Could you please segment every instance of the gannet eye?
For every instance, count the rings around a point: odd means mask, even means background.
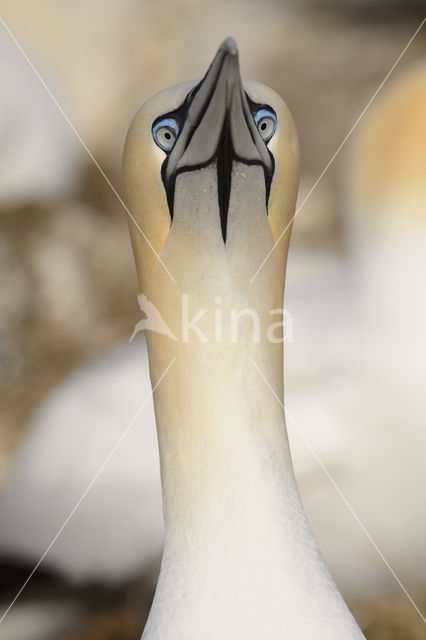
[[[152,133],[154,140],[159,147],[166,152],[170,151],[173,147],[179,132],[179,127],[177,121],[172,118],[166,118],[155,123],[152,129]]]
[[[277,121],[277,117],[273,111],[265,108],[261,108],[255,115],[254,118],[258,129],[261,136],[265,142],[269,141],[275,133]]]

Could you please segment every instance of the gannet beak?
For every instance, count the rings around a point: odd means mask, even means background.
[[[273,158],[259,132],[250,109],[248,98],[242,84],[240,72],[237,45],[233,38],[227,38],[221,45],[205,76],[188,95],[182,109],[183,122],[180,133],[172,150],[163,165],[162,174],[172,220],[176,177],[179,173],[206,167],[215,161],[217,166],[218,194],[223,240],[226,241],[226,229],[233,162],[238,161],[248,164],[258,164],[264,168],[266,193],[268,197],[274,166]]]

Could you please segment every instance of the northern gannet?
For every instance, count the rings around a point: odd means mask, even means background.
[[[418,135],[423,103],[425,70],[423,65],[395,82],[366,116],[357,141],[357,152],[352,164],[352,226],[357,225],[357,241],[348,257],[293,247],[286,283],[286,306],[294,318],[295,342],[286,345],[286,407],[405,585],[424,584],[425,557],[424,538],[425,520],[418,497],[424,484],[423,460],[424,436],[422,412],[424,358],[419,358],[424,338],[425,309],[418,295],[424,279],[424,200],[420,170],[410,172],[408,185],[399,180],[408,159],[421,151]],[[30,420],[28,428],[12,459],[0,492],[0,555],[35,564],[89,483],[144,397],[149,393],[149,378],[145,342],[139,335],[131,344],[120,345],[73,372],[48,394]],[[164,542],[157,446],[155,439],[153,409],[150,402],[42,563],[57,570],[74,581],[101,580],[108,582],[122,581],[140,572],[154,580],[156,561]],[[351,602],[386,594],[399,586],[301,438],[289,424],[292,453],[303,502],[322,551],[340,588]],[[372,170],[379,172],[385,161],[393,166],[387,185],[399,196],[391,199],[382,182],[372,180]],[[379,185],[384,199],[376,194],[374,204],[365,199],[375,193],[368,185]],[[383,365],[390,353],[399,367]],[[410,406],[410,420],[407,424],[405,406]],[[419,181],[415,190],[411,184],[416,175]],[[393,205],[410,201],[410,207]],[[337,545],[335,531],[344,543]],[[382,155],[391,144],[391,154]],[[401,525],[395,527],[395,512]],[[401,466],[401,458],[411,461]],[[362,308],[369,312],[360,317]]]
[[[245,639],[359,639],[364,637],[343,600],[323,560],[304,513],[294,477],[283,408],[283,360],[281,340],[266,339],[272,313],[282,307],[289,233],[271,254],[255,280],[250,281],[280,233],[293,216],[299,177],[299,151],[295,126],[286,105],[274,91],[258,83],[241,81],[236,43],[229,37],[220,47],[202,82],[182,84],[156,94],[136,114],[126,140],[123,162],[124,187],[127,204],[138,225],[129,224],[141,291],[154,303],[178,341],[149,330],[147,340],[159,443],[165,523],[165,547],[155,597],[143,636],[145,640]],[[203,310],[203,341],[194,331],[182,336],[182,297],[187,294],[192,315]],[[237,342],[233,340],[228,316],[246,310],[258,317],[261,339],[255,341],[251,318],[240,319]],[[219,341],[215,313],[219,299],[226,307]],[[139,230],[143,229],[151,244],[150,248]]]

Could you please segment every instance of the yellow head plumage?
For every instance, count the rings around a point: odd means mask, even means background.
[[[152,282],[169,278],[157,258],[158,254],[175,280],[185,281],[189,269],[193,279],[197,279],[197,269],[211,282],[221,269],[219,265],[224,255],[229,266],[238,251],[239,257],[233,276],[236,288],[243,284],[234,279],[249,280],[292,217],[298,188],[299,154],[297,135],[292,118],[283,100],[271,89],[257,82],[241,82],[236,45],[229,37],[221,46],[204,79],[200,82],[184,83],[162,91],[148,100],[137,113],[130,127],[125,146],[123,165],[123,174],[126,203],[137,224],[130,220],[131,234],[142,290],[152,294]],[[275,251],[277,265],[283,276],[290,230]],[[145,234],[152,246],[147,243],[140,230]]]

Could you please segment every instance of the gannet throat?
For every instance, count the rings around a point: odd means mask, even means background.
[[[266,110],[275,116],[272,107],[250,101],[243,87],[239,68],[238,53],[235,42],[232,38],[228,38],[221,46],[205,76],[189,93],[182,105],[172,112],[160,116],[153,122],[153,130],[159,123],[168,121],[177,123],[178,135],[175,143],[162,165],[162,178],[166,190],[171,220],[173,221],[176,177],[179,173],[199,169],[214,163],[217,171],[217,181],[218,201],[223,239],[226,243],[228,210],[231,188],[231,179],[233,163],[239,161],[248,165],[257,164],[264,168],[266,203],[268,200],[274,168],[274,159],[259,131],[255,121],[256,114]]]

